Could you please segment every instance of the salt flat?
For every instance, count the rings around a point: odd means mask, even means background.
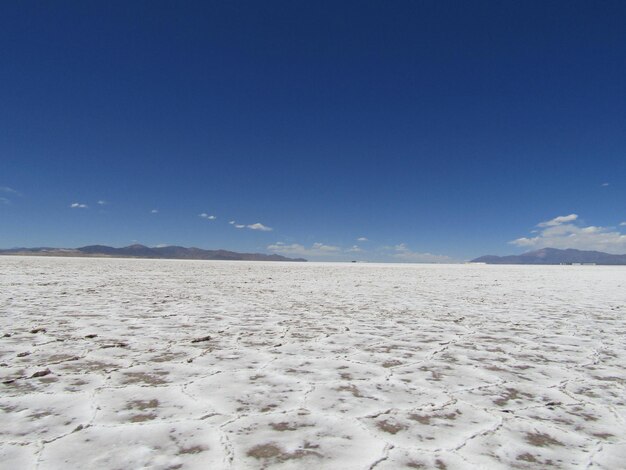
[[[1,257],[0,268],[0,467],[9,469],[128,468],[313,468],[317,469],[474,468],[626,468],[626,267],[317,264]]]

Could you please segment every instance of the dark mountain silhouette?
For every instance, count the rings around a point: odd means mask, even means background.
[[[275,254],[247,253],[241,253],[224,250],[206,250],[193,247],[189,248],[178,246],[149,247],[137,244],[119,248],[101,245],[93,245],[72,249],[44,247],[34,248],[17,248],[0,250],[0,255],[30,255],[53,256],[106,257],[169,259],[210,260],[237,260],[260,261],[296,261],[303,262],[307,260],[300,258],[294,259]]]
[[[602,265],[626,265],[626,255],[617,255],[596,251],[584,251],[573,249],[564,249],[545,248],[528,252],[520,255],[500,256],[489,255],[480,257],[473,260],[470,262],[493,264],[536,264],[549,265],[586,263]]]

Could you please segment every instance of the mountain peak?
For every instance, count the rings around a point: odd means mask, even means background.
[[[73,249],[51,248],[20,248],[4,250],[0,250],[0,255],[25,255],[60,256],[144,258],[157,259],[217,260],[277,261],[307,261],[302,258],[293,259],[276,254],[248,253],[241,253],[219,249],[220,250],[206,250],[194,247],[190,248],[179,246],[164,246],[151,248],[141,244],[134,244],[129,246],[118,248],[102,245],[90,245]]]
[[[543,264],[547,265],[570,264],[589,264],[612,265],[626,265],[626,255],[620,255],[612,254],[596,251],[585,251],[574,249],[559,249],[546,247],[541,249],[527,252],[520,255],[500,256],[487,255],[475,259],[470,262],[493,264]]]

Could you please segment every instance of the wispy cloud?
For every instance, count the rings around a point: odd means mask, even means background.
[[[569,222],[574,221],[578,219],[578,214],[571,214],[564,216],[559,216],[547,221],[541,222],[536,226],[541,227],[546,227],[555,226]]]
[[[252,230],[270,232],[268,231],[273,231],[273,228],[267,226],[259,222],[252,224],[240,224],[238,223],[234,220],[230,220],[228,223],[238,229],[248,228],[248,229]]]
[[[215,220],[217,217],[213,215],[210,215],[206,213],[203,213],[199,214],[199,217],[202,218],[209,220]]]
[[[438,255],[427,252],[421,252],[411,251],[405,243],[401,243],[391,248],[396,252],[392,256],[395,260],[399,260],[404,262],[421,263],[440,263],[453,262],[450,257],[443,255]]]
[[[159,210],[157,209],[153,209],[149,212],[152,214],[156,214],[159,213]]]
[[[610,183],[606,182],[605,182],[601,184],[602,187],[606,187],[610,186]]]
[[[0,186],[0,193],[4,193],[5,195],[13,197],[14,196],[22,196],[22,194],[18,191],[10,187],[6,186]],[[12,200],[7,197],[0,197],[0,204],[5,205],[11,205]]]
[[[622,222],[618,225],[622,226],[626,226],[626,221]]]
[[[320,243],[315,243],[308,248],[300,244],[290,244],[288,245],[281,242],[276,243],[268,246],[267,249],[272,252],[286,255],[316,257],[324,257],[335,256],[341,252],[341,248],[337,246],[328,245]]]
[[[97,204],[101,206],[109,204],[108,203],[108,202],[104,200],[99,200],[98,199]]]
[[[311,246],[316,250],[321,250],[319,251],[325,252],[332,253],[341,251],[341,248],[336,246],[323,244],[324,243],[315,243]]]
[[[247,226],[248,229],[261,231],[270,231],[274,230],[270,227],[266,226],[261,223],[258,222],[253,224],[247,225]]]
[[[356,241],[362,242],[364,242],[368,241],[368,238],[364,237],[360,237],[356,239],[358,240]]]
[[[357,245],[353,245],[353,246],[345,251],[353,253],[358,252],[362,252],[363,250]]]
[[[0,192],[1,192],[18,196],[21,196],[21,193],[18,191],[10,187],[6,186],[0,186]]]
[[[88,205],[81,203],[75,202],[70,205],[70,208],[84,209],[88,208]]]
[[[549,247],[563,249],[572,248],[577,249],[602,251],[612,253],[626,253],[626,235],[622,234],[614,228],[597,226],[582,226],[574,223],[578,217],[574,214],[568,216],[561,216],[551,220],[549,224],[545,222],[537,225],[543,228],[534,237],[522,237],[508,242],[519,247],[536,249]]]

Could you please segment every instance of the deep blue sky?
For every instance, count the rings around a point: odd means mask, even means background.
[[[310,259],[430,260],[426,252],[461,260],[487,253],[503,254],[551,244],[626,252],[626,184],[626,1],[450,2],[438,1],[321,1],[307,2],[279,1],[161,2],[149,1],[2,2],[0,14],[0,246],[78,246],[86,244],[175,244],[249,251],[303,252]],[[259,222],[273,231],[236,228],[229,220],[245,226]],[[579,218],[537,227],[540,222],[572,214]],[[522,236],[535,241],[510,244]],[[355,244],[362,252],[345,252]]]

